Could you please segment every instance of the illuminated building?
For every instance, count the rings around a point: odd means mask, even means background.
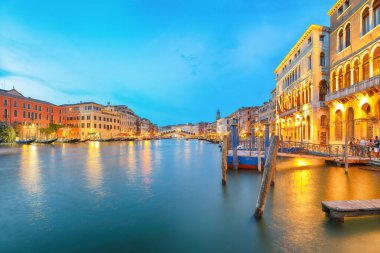
[[[371,1],[351,0],[341,1],[335,3],[328,13],[330,17],[331,33],[330,54],[330,93],[326,97],[326,101],[330,108],[330,143],[344,143],[346,135],[349,141],[353,138],[359,139],[363,137],[368,139],[372,139],[379,134],[380,102],[379,88],[380,84],[380,0]]]
[[[139,118],[134,112],[134,111],[127,106],[125,105],[117,105],[113,106],[108,103],[106,107],[106,109],[107,109],[111,111],[118,112],[120,116],[120,134],[123,136],[133,136],[137,134],[137,126],[138,118]]]
[[[284,141],[291,141],[328,144],[328,122],[329,110],[324,101],[327,91],[329,76],[329,37],[330,31],[328,27],[316,25],[311,25],[301,37],[275,70],[276,80],[276,125],[277,133],[282,136]]]
[[[82,102],[75,104],[68,104],[62,105],[63,117],[63,123],[65,127],[62,131],[62,138],[100,139],[98,138],[107,139],[117,137],[120,132],[120,114],[105,108],[104,106],[93,102]]]
[[[267,102],[266,102],[261,106],[259,107],[258,112],[258,118],[257,122],[258,122],[262,125],[269,122],[269,126],[271,135],[276,134],[276,108],[275,104],[276,98],[276,89],[274,89],[271,94],[272,94],[272,98]]]

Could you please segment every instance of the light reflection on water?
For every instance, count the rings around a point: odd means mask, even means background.
[[[0,252],[304,252],[377,252],[380,247],[380,217],[349,219],[343,224],[334,224],[327,221],[321,209],[321,200],[363,199],[380,198],[380,173],[362,170],[356,167],[351,167],[347,176],[342,168],[329,166],[320,161],[312,161],[299,158],[278,161],[275,187],[271,189],[263,219],[259,222],[252,218],[262,175],[251,171],[228,172],[228,182],[226,187],[221,186],[220,150],[217,146],[201,141],[163,140],[147,142],[61,144],[50,146],[24,146],[15,148],[16,152],[7,152],[0,159],[0,180]]]
[[[28,203],[32,211],[34,218],[43,218],[43,206],[44,202],[43,197],[44,191],[43,186],[41,180],[41,174],[40,161],[38,155],[37,147],[33,146],[28,146],[24,145],[22,149],[20,157],[20,181],[25,191],[28,196]]]

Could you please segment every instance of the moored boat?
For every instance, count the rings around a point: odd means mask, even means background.
[[[73,138],[71,139],[64,139],[60,142],[65,143],[76,143],[80,141],[80,138]]]
[[[253,170],[258,169],[258,158],[257,151],[239,150],[238,151],[238,168],[241,169],[248,169]],[[233,155],[231,149],[228,153],[227,158],[227,164],[229,169],[233,169]],[[261,166],[263,167],[265,163],[264,151],[261,154]]]
[[[29,145],[36,141],[36,139],[26,139],[22,140],[17,140],[16,143],[22,145],[26,144],[24,145]]]
[[[52,138],[54,139],[41,140],[37,140],[34,142],[41,144],[51,144],[57,141],[59,139],[55,138]]]

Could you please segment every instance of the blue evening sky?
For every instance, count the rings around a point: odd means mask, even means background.
[[[10,89],[14,86],[25,95],[59,104],[83,101],[94,101],[104,104],[109,101],[113,104],[127,104],[141,116],[148,118],[160,125],[214,120],[216,109],[220,109],[223,117],[241,106],[260,105],[270,97],[270,92],[275,86],[273,71],[305,30],[311,23],[329,25],[328,11],[336,0],[290,0],[286,1],[272,0],[261,1],[249,0],[190,0],[186,1],[174,0],[68,0],[62,1],[40,0],[0,0],[0,88]]]

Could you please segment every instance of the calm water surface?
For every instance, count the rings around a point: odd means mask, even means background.
[[[349,219],[342,225],[328,222],[321,210],[321,200],[330,200],[380,198],[380,173],[351,168],[348,177],[344,173],[343,169],[301,159],[283,161],[279,166],[276,185],[269,197],[263,220],[257,222],[252,216],[260,184],[261,176],[256,172],[228,172],[228,186],[221,187],[220,152],[217,146],[200,141],[166,140],[165,141],[113,143],[60,144],[49,146],[0,147],[0,252],[226,252],[380,252],[380,217]]]

